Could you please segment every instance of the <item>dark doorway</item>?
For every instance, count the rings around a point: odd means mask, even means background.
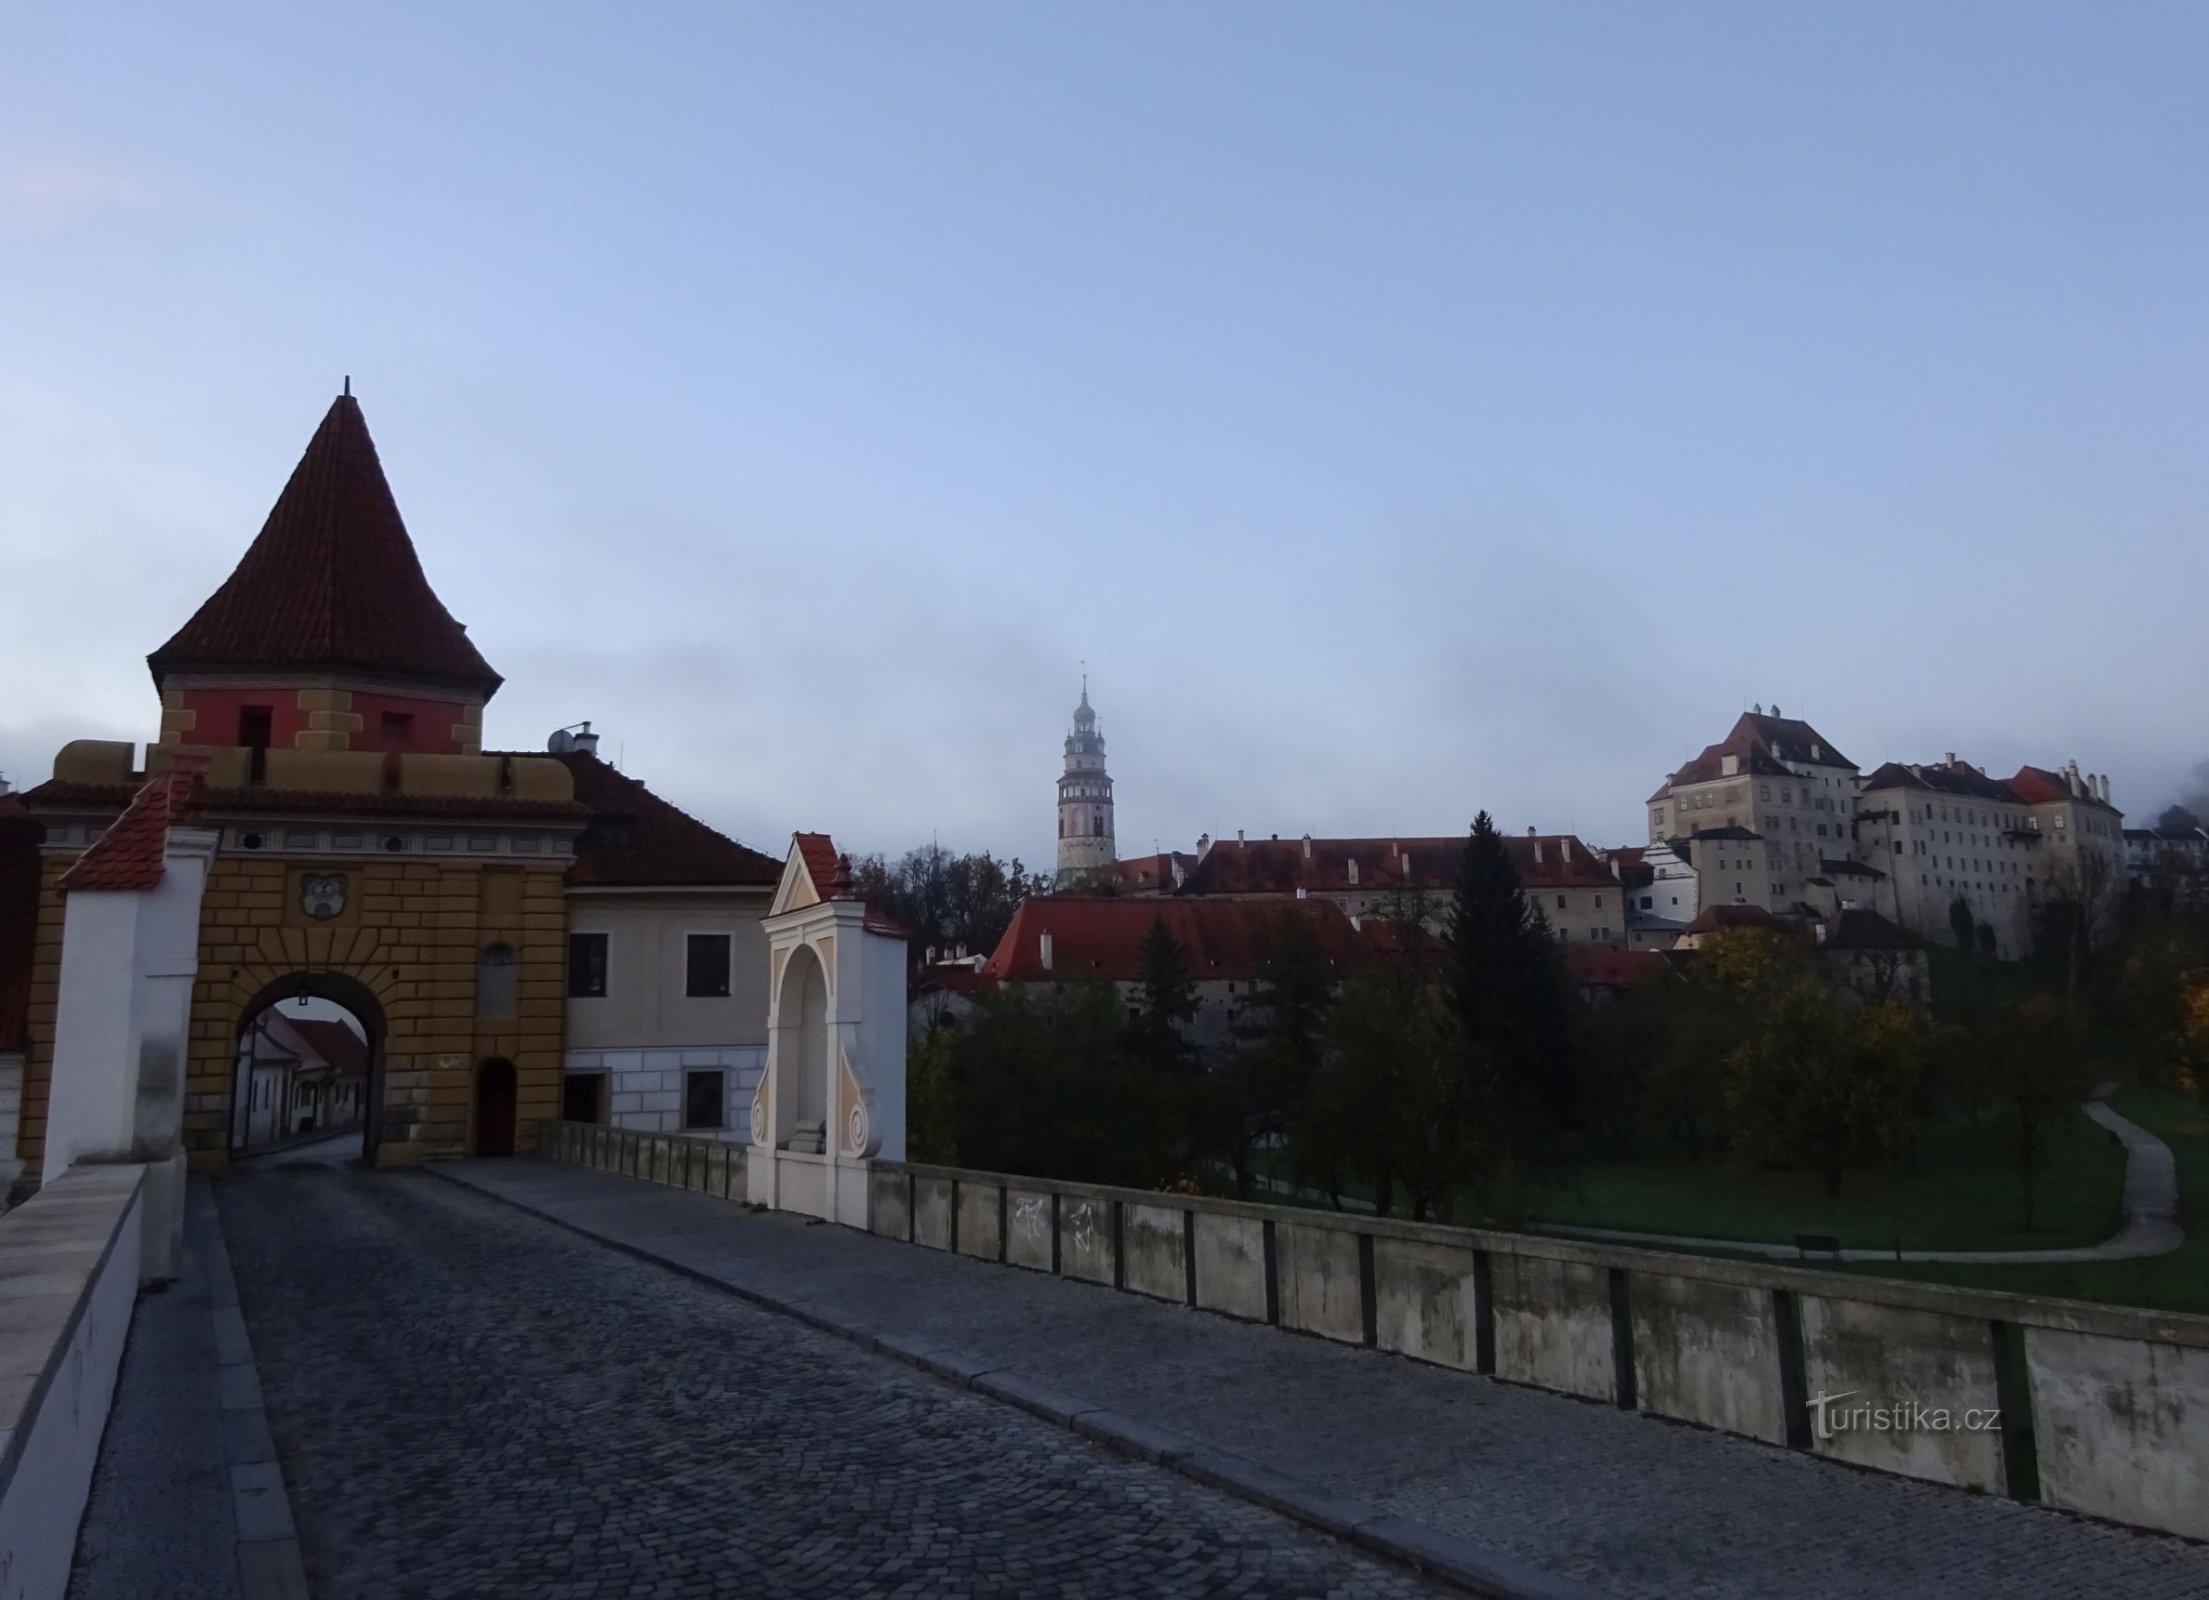
[[[598,1073],[570,1073],[564,1079],[562,1116],[565,1121],[592,1124],[600,1123],[603,1114],[605,1075]]]
[[[476,1090],[476,1153],[481,1156],[511,1157],[515,1148],[516,1102],[516,1072],[512,1063],[502,1058],[490,1058],[478,1067]]]

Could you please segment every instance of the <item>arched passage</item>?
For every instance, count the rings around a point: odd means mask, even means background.
[[[780,1147],[812,1143],[815,1133],[823,1134],[824,1144],[828,1109],[828,1053],[827,982],[820,959],[810,945],[799,944],[786,963],[777,1010],[779,1076],[775,1142]]]
[[[315,1124],[359,1124],[362,1157],[372,1165],[382,1131],[384,1103],[384,1053],[388,1029],[383,1009],[367,986],[345,973],[300,971],[272,980],[251,995],[237,1016],[230,1121],[230,1151],[234,1158],[262,1141],[259,1134],[313,1132]],[[261,1103],[273,1097],[268,1086],[256,1084],[259,1034],[264,1018],[325,1010],[314,1001],[342,1008],[359,1026],[364,1042],[364,1069],[356,1074],[338,1074],[282,1108]]]

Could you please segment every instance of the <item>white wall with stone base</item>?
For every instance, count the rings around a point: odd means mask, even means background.
[[[632,1131],[720,1136],[739,1142],[748,1140],[749,1110],[764,1068],[766,1048],[760,1044],[739,1046],[569,1050],[564,1063],[567,1074],[605,1074],[607,1125]],[[724,1073],[722,1125],[719,1129],[686,1129],[683,1124],[687,1072],[718,1069]]]

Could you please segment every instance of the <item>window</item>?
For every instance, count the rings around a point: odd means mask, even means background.
[[[239,712],[239,743],[250,751],[248,778],[251,783],[264,782],[266,775],[266,752],[272,741],[273,708],[266,706],[245,706]]]
[[[1562,910],[1566,909],[1567,901],[1565,895],[1559,894],[1556,898],[1556,903],[1557,909]]]
[[[605,932],[575,933],[570,935],[568,992],[571,997],[602,997],[607,994],[609,937]]]
[[[687,1072],[685,1076],[684,1125],[685,1129],[717,1129],[724,1126],[724,1073],[719,1070]]]
[[[731,957],[731,937],[726,934],[689,934],[687,938],[686,995],[690,997],[727,997],[730,993]]]
[[[605,1079],[604,1073],[571,1073],[564,1078],[562,1114],[563,1120],[582,1123],[596,1123],[601,1120]]]
[[[510,1019],[516,1014],[517,972],[515,951],[503,942],[485,946],[479,956],[476,1015],[485,1019]]]
[[[381,715],[381,740],[386,745],[412,743],[414,718],[410,713],[387,712]]]

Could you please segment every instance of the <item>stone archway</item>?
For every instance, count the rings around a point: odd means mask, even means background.
[[[372,1167],[383,1130],[385,1090],[385,1049],[389,1031],[384,1009],[374,992],[359,979],[343,972],[304,970],[264,981],[239,1007],[232,1035],[231,1061],[235,1062],[248,1030],[263,1012],[301,998],[324,1000],[339,1005],[359,1021],[365,1031],[369,1065],[362,1128],[362,1160]],[[229,1154],[234,1159],[241,1150],[242,1111],[233,1073],[227,1113],[229,1128]]]
[[[823,1131],[824,1145],[813,1145],[814,1154],[824,1148],[829,1103],[829,1027],[827,978],[819,956],[810,945],[801,944],[794,949],[784,967],[776,1017],[777,1040],[783,1064],[782,1092],[775,1107],[776,1122],[774,1142],[777,1147],[790,1147],[794,1138],[809,1143],[812,1130]]]

